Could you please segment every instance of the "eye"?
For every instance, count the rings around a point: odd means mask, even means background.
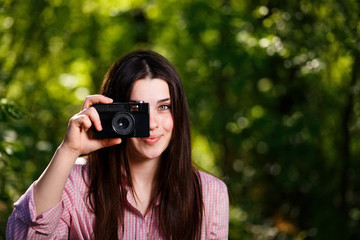
[[[162,111],[169,110],[171,108],[170,105],[161,105],[160,107],[159,105],[159,110]]]

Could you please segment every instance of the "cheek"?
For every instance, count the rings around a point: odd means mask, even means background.
[[[173,119],[171,115],[163,119],[162,124],[162,125],[165,131],[166,130],[168,132],[172,132],[173,128]]]

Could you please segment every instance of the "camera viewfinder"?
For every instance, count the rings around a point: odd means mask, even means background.
[[[137,105],[133,104],[135,105],[131,105],[130,107],[130,111],[134,112],[137,111],[135,112],[139,111],[139,105],[135,104]]]

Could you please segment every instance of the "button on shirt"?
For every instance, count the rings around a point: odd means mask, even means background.
[[[13,212],[8,221],[6,235],[8,239],[85,239],[91,239],[95,220],[95,215],[89,210],[86,195],[88,189],[83,178],[82,171],[82,165],[74,165],[64,190],[61,201],[55,206],[36,218],[36,212],[33,193],[33,185],[31,185],[24,195],[15,203]],[[206,173],[200,171],[203,195],[204,209],[204,214],[201,232],[201,239],[228,239],[229,207],[228,193],[226,185],[220,180]],[[128,191],[127,198],[132,207],[125,209],[124,222],[124,236],[120,228],[118,235],[121,239],[163,239],[159,233],[157,220],[155,216],[159,203],[144,216],[136,209],[130,193]]]

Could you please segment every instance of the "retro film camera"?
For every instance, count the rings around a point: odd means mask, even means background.
[[[100,117],[101,122],[103,130],[98,132],[94,127],[93,129],[93,138],[104,138],[145,137],[149,137],[149,108],[148,103],[140,102],[119,103],[105,104],[94,104],[93,106],[97,111]]]

